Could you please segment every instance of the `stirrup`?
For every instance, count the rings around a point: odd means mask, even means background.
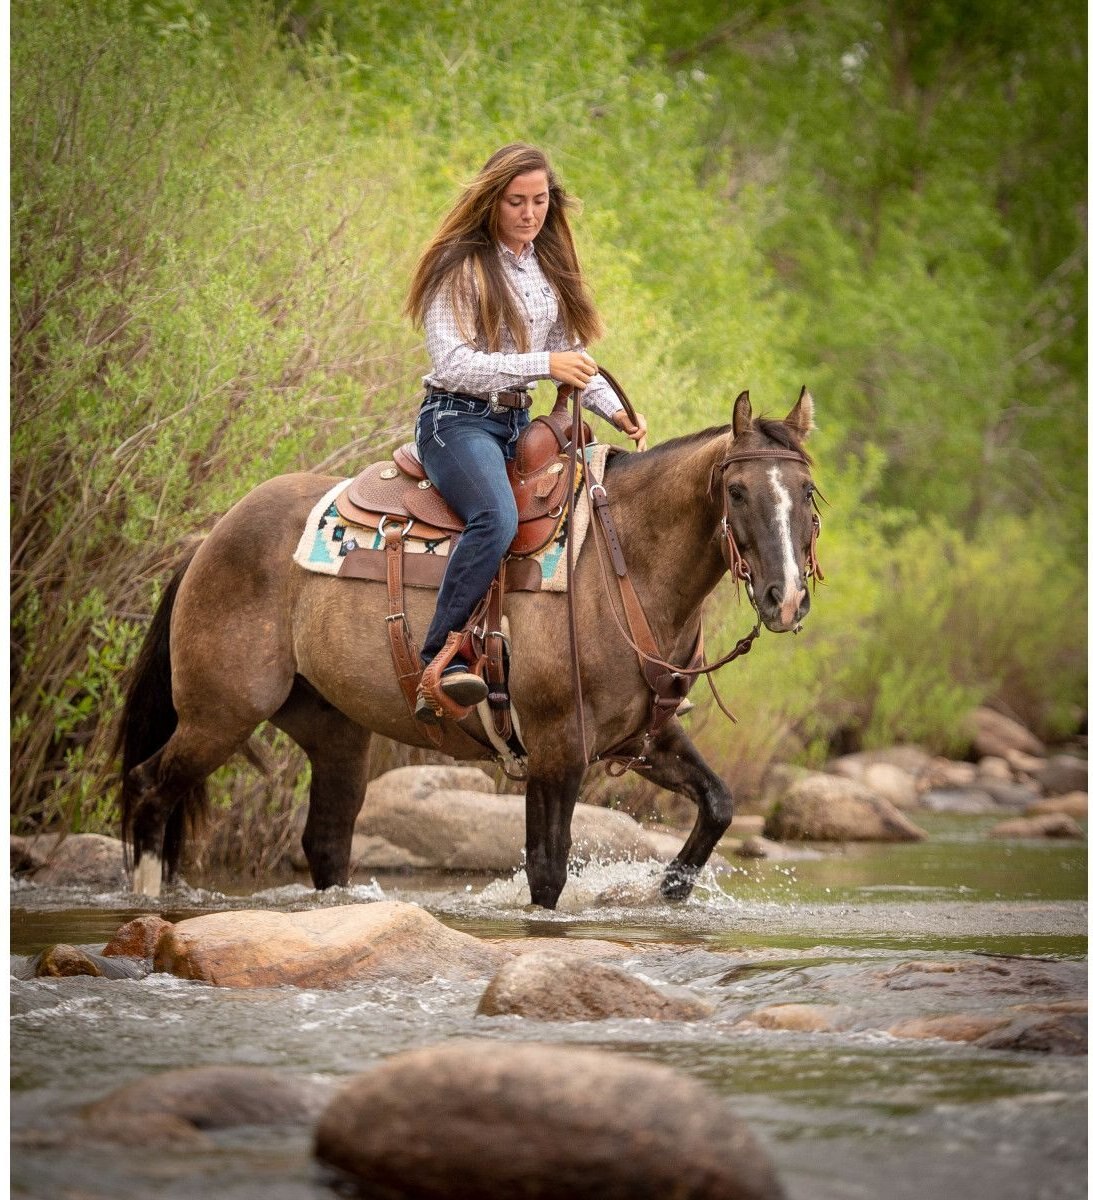
[[[460,630],[449,634],[444,646],[423,673],[418,689],[418,699],[414,713],[415,717],[427,724],[434,724],[444,717],[458,722],[468,716],[477,700],[472,703],[462,703],[447,694],[442,685],[442,673],[459,651],[464,635]],[[421,715],[423,701],[431,713],[433,720]],[[488,690],[483,680],[482,689]],[[486,698],[482,694],[478,700]]]

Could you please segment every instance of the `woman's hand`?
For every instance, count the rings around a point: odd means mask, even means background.
[[[596,374],[598,369],[594,360],[586,353],[581,351],[550,352],[549,362],[551,378],[561,383],[570,385],[583,390]]]
[[[636,450],[643,452],[646,448],[647,426],[645,416],[640,413],[635,413],[637,421],[636,425],[629,417],[625,409],[620,409],[613,415],[612,420],[616,427],[623,432],[634,441]]]

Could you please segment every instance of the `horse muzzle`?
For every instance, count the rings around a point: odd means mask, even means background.
[[[773,632],[798,632],[810,608],[810,596],[806,587],[794,587],[787,589],[781,584],[771,584],[763,592],[757,602],[758,613],[765,627]]]

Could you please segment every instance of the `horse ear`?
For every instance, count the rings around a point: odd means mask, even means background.
[[[785,423],[803,441],[814,428],[814,401],[806,386],[802,388],[798,401],[785,419]]]
[[[738,439],[751,430],[752,426],[752,412],[748,390],[744,391],[735,400],[733,414],[733,430],[734,438]]]

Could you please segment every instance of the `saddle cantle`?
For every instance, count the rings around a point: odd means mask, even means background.
[[[356,477],[337,499],[337,511],[348,521],[378,530],[384,520],[404,522],[408,535],[433,539],[460,534],[465,524],[426,476],[415,445],[412,441],[395,450],[392,461],[372,464]],[[515,558],[538,554],[556,537],[567,512],[567,449],[571,424],[567,413],[553,413],[534,419],[518,440],[514,458],[506,465],[518,512],[518,529],[508,553]]]

